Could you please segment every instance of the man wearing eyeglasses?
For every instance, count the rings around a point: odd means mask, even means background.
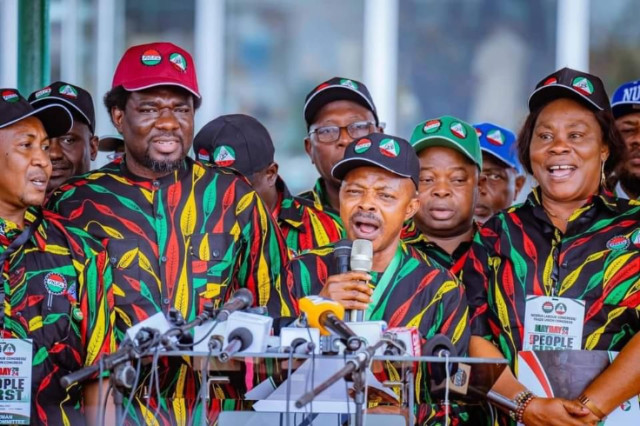
[[[332,167],[344,157],[345,148],[353,140],[374,132],[382,132],[384,127],[380,125],[375,105],[368,90],[364,84],[355,80],[339,77],[335,77],[314,88],[306,97],[304,109],[304,117],[307,125],[308,133],[304,141],[306,151],[320,176],[313,189],[299,195],[300,198],[311,200],[317,209],[327,211],[340,225],[339,206],[339,198],[340,182],[331,175]]]

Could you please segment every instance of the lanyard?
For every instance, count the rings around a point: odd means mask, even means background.
[[[39,214],[34,222],[29,226],[17,237],[13,240],[2,254],[0,254],[0,328],[4,329],[5,305],[4,268],[4,264],[11,254],[13,253],[23,246],[31,237],[42,221],[42,215]]]
[[[365,322],[370,320],[374,321],[381,320],[384,313],[384,309],[378,309],[380,300],[390,283],[393,276],[395,275],[402,258],[402,246],[399,244],[395,254],[391,262],[383,274],[380,280],[376,286],[371,297],[372,301],[369,305],[365,313]]]

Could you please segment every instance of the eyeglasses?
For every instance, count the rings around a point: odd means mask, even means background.
[[[309,132],[309,136],[311,136],[315,133],[318,142],[325,143],[333,143],[339,140],[342,129],[346,129],[348,134],[351,138],[356,139],[368,135],[371,131],[371,127],[376,123],[369,121],[361,121],[352,123],[347,126],[331,126],[319,127]]]

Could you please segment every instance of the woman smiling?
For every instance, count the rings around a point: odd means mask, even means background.
[[[624,145],[616,130],[607,95],[599,77],[565,68],[543,79],[529,99],[530,112],[518,137],[518,155],[524,167],[538,182],[524,203],[499,214],[487,222],[476,236],[462,273],[473,315],[470,355],[506,357],[515,372],[518,366],[518,352],[525,350],[621,350],[640,328],[639,310],[640,300],[640,205],[617,199],[604,187],[604,177],[613,167],[624,152]],[[507,371],[492,389],[513,400],[515,408],[510,411],[511,418],[529,425],[566,425],[593,424],[606,414],[585,394],[580,402],[560,399],[535,397]],[[550,319],[561,317],[562,321],[555,323]]]

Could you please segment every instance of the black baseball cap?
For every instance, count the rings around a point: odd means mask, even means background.
[[[350,170],[365,166],[373,166],[380,167],[399,176],[411,179],[417,188],[419,184],[419,173],[420,169],[419,160],[415,151],[408,141],[398,137],[380,133],[373,133],[355,140],[346,147],[344,157],[332,168],[332,176],[337,179],[342,180]]]
[[[308,129],[321,108],[331,102],[341,100],[347,100],[355,102],[370,110],[374,116],[376,125],[379,125],[379,121],[376,108],[372,98],[366,86],[362,83],[358,81],[341,77],[333,77],[314,88],[305,98],[304,112],[304,116]]]
[[[193,147],[195,154],[199,160],[225,167],[231,167],[237,170],[245,176],[250,176],[255,173],[263,170],[274,161],[275,149],[271,138],[266,128],[256,118],[242,114],[231,114],[218,117],[206,124],[194,138]]]
[[[98,151],[105,152],[117,152],[124,149],[124,141],[121,135],[109,135],[105,136],[99,138],[98,147]]]
[[[571,98],[583,104],[593,110],[610,110],[609,98],[604,87],[602,80],[597,76],[580,71],[565,67],[543,78],[536,86],[536,88],[529,98],[529,110],[533,111],[553,100],[566,97]]]
[[[62,81],[58,81],[34,92],[29,96],[28,100],[35,107],[55,103],[59,103],[65,106],[74,114],[74,118],[79,119],[89,126],[92,134],[95,130],[95,115],[92,97],[87,91],[77,86]]]
[[[16,89],[10,88],[2,88],[0,91],[0,129],[16,123],[21,120],[31,116],[37,117],[42,123],[49,137],[56,137],[66,134],[72,126],[73,122],[72,116],[68,109],[61,105],[57,104],[45,105],[34,108]]]

